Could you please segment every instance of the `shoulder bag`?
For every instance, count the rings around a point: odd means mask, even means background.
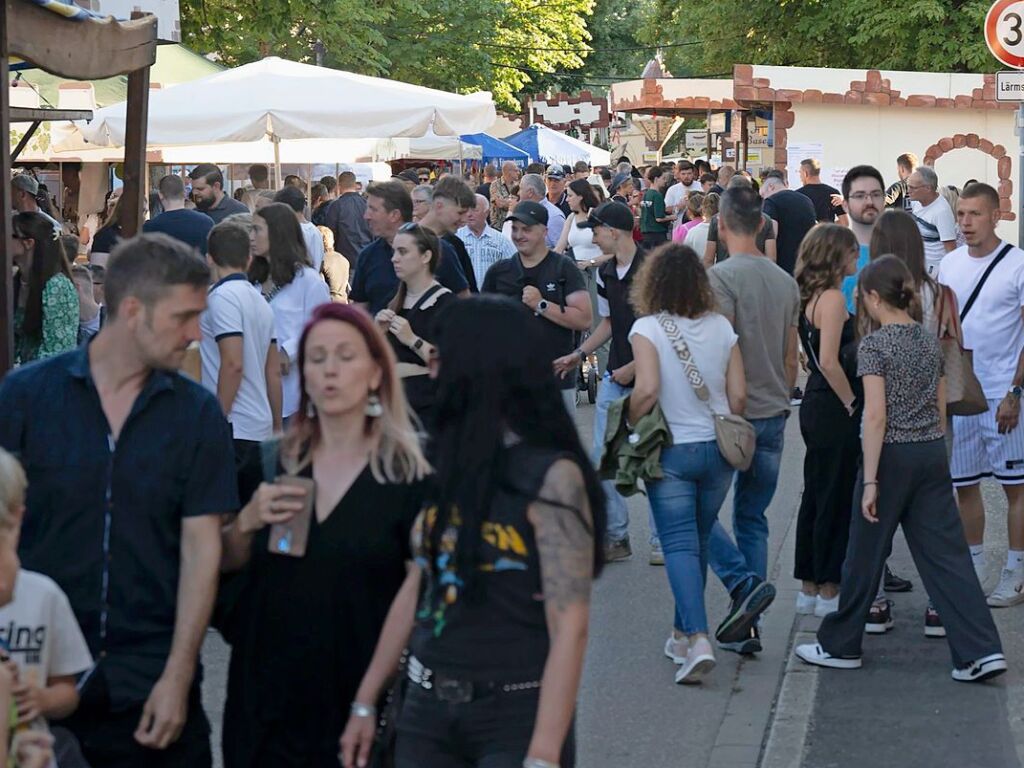
[[[748,470],[752,462],[756,446],[756,432],[752,424],[738,414],[716,414],[709,404],[710,394],[699,370],[693,360],[689,348],[673,318],[663,311],[657,317],[659,324],[669,339],[684,369],[685,375],[699,400],[707,405],[712,414],[718,447],[722,455],[731,466],[740,471]]]
[[[964,346],[962,323],[974,305],[990,275],[1011,249],[1012,245],[1007,243],[982,275],[960,313],[956,313],[956,299],[950,287],[939,284],[938,336],[945,364],[947,413],[951,415],[964,416],[977,415],[988,411],[989,407],[982,388],[973,370],[973,352]]]

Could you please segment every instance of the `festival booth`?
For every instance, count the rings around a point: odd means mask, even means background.
[[[523,169],[530,161],[530,156],[527,152],[504,141],[483,133],[462,135],[462,141],[479,146],[481,153],[481,159],[486,164],[499,165],[510,160]]]
[[[539,123],[535,123],[524,130],[505,139],[507,143],[526,152],[532,161],[548,163],[571,164],[582,160],[593,166],[608,166],[611,161],[610,152],[553,130]]]

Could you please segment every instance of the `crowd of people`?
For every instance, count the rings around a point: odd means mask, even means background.
[[[474,179],[413,168],[362,189],[350,171],[309,186],[296,176],[271,191],[265,166],[250,168],[251,185],[229,195],[221,169],[209,163],[162,179],[142,235],[123,238],[116,194],[88,247],[39,206],[37,181],[25,173],[13,177],[17,362],[0,391],[0,616],[15,627],[0,645],[0,707],[11,702],[0,740],[18,766],[190,766],[210,766],[209,724],[200,699],[200,646],[211,622],[232,648],[221,750],[226,768],[364,766],[372,754],[402,768],[548,768],[575,765],[574,714],[587,640],[591,585],[604,566],[633,557],[626,497],[641,476],[649,501],[648,562],[665,568],[675,607],[664,648],[678,684],[699,684],[715,667],[717,651],[760,653],[760,620],[777,595],[768,578],[768,510],[778,485],[787,421],[796,405],[806,453],[796,540],[797,613],[823,617],[816,642],[794,650],[807,663],[845,669],[862,666],[862,635],[893,629],[893,593],[913,588],[886,564],[901,524],[930,599],[923,634],[949,639],[956,681],[982,681],[1008,668],[989,609],[1024,604],[1024,431],[1018,427],[1024,372],[1024,252],[999,238],[1000,195],[984,182],[951,191],[909,153],[898,158],[899,181],[887,189],[881,172],[866,164],[849,169],[839,191],[822,183],[817,160],[801,162],[799,190],[778,169],[752,174],[686,161],[643,168],[505,164]],[[1009,551],[997,585],[985,593],[985,511],[979,485],[988,476],[1001,484],[1009,503]],[[604,350],[591,447],[584,449],[574,425],[582,367]],[[731,596],[725,616],[709,617],[705,595],[708,565]],[[963,365],[962,347],[985,402],[964,408]],[[733,492],[731,534],[718,520],[730,488]],[[727,436],[747,434],[740,459]],[[178,374],[199,349],[192,378]]]

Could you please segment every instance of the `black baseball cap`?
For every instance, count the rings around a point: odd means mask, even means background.
[[[547,209],[539,203],[531,201],[524,201],[518,203],[507,218],[514,221],[518,221],[529,226],[541,225],[546,227],[549,219]]]
[[[634,227],[634,217],[628,206],[617,201],[611,201],[602,204],[589,212],[587,219],[578,223],[577,227],[583,229],[592,229],[599,226],[603,226],[628,232],[632,232]]]

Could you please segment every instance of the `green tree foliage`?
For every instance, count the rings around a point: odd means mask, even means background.
[[[312,61],[314,44],[319,40],[325,48],[324,64],[367,74],[388,76],[423,85],[461,92],[491,90],[500,107],[519,110],[518,94],[536,73],[581,67],[591,37],[586,24],[595,4],[593,0],[351,0],[181,0],[183,43],[202,53],[216,53],[224,63],[233,66],[256,60],[264,52],[295,60]]]
[[[718,0],[713,3],[679,3],[674,0],[656,0],[656,9],[641,35],[645,40],[704,41],[701,45],[666,50],[666,62],[673,71],[691,67],[700,72],[728,71],[734,63],[958,72],[991,71],[994,64],[982,37],[983,21],[991,0],[907,0],[891,3],[874,0]]]

